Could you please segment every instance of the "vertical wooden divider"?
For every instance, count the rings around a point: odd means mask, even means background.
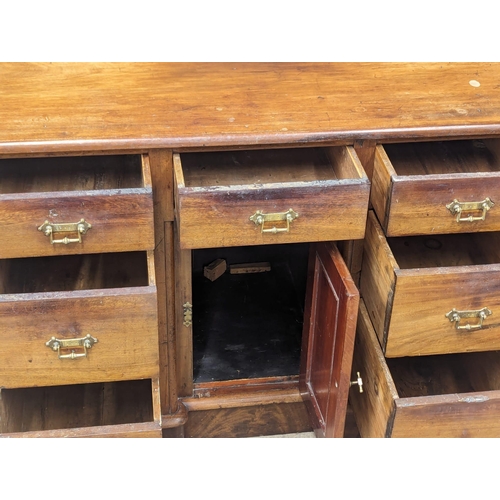
[[[160,393],[161,409],[164,420],[169,414],[174,414],[178,410],[175,359],[174,308],[173,304],[174,286],[173,235],[173,216],[174,212],[173,199],[173,183],[172,150],[161,149],[149,151],[153,190],[155,237],[155,253],[156,277],[158,304],[158,320],[160,379]]]

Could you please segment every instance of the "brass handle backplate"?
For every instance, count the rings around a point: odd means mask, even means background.
[[[82,243],[82,235],[86,233],[92,226],[91,224],[82,219],[78,222],[74,223],[58,223],[60,224],[50,223],[46,220],[38,229],[48,236],[51,244],[64,244],[66,245],[70,243]],[[65,237],[61,239],[54,239],[54,233],[76,233],[77,237],[73,238]]]
[[[76,339],[57,339],[53,336],[46,344],[46,346],[57,352],[59,359],[76,359],[86,357],[88,351],[98,340],[89,334],[85,337]],[[71,351],[64,354],[60,353],[63,351]]]
[[[285,232],[289,232],[290,228],[290,223],[298,217],[298,215],[291,207],[287,212],[281,213],[275,213],[265,214],[258,210],[250,218],[255,224],[261,226],[261,233],[271,233],[273,234]],[[276,227],[276,222],[284,222],[287,224],[283,227]]]
[[[450,203],[445,206],[453,215],[456,215],[456,222],[465,222],[484,221],[487,213],[495,204],[487,197],[485,200],[478,202],[460,202],[455,199]],[[468,212],[481,212],[481,215],[474,216]],[[464,212],[468,213],[468,215],[463,217],[462,214]]]
[[[453,309],[445,315],[451,322],[455,322],[455,326],[456,330],[480,330],[483,326],[483,321],[493,313],[489,308],[485,307],[479,310],[463,311],[458,311],[455,309]],[[472,324],[468,323],[460,326],[460,319],[475,318],[479,319],[478,324]]]

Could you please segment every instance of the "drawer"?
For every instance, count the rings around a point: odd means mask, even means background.
[[[369,212],[361,277],[360,288],[376,332],[386,356],[393,357],[491,350],[500,349],[500,233],[479,233],[386,238],[373,212]]]
[[[390,359],[385,359],[362,300],[359,312],[352,370],[354,375],[359,371],[363,382],[363,394],[355,386],[350,389],[350,401],[361,437],[500,437],[500,352],[496,351],[481,353],[454,354]]]
[[[146,378],[158,374],[157,296],[154,275],[153,252],[128,252],[116,254],[99,254],[0,260],[0,387],[11,388],[102,382]]]
[[[397,236],[427,234],[443,234],[500,230],[500,140],[475,140],[379,145],[376,150],[371,201],[385,231],[388,236]]]
[[[370,185],[353,147],[333,147],[327,148],[289,149],[206,153],[174,154],[174,168],[176,179],[176,193],[175,198],[179,237],[181,248],[204,248],[353,239],[362,239],[364,234]]]
[[[161,437],[161,424],[159,416],[158,380],[128,380],[127,381],[17,389],[1,389],[0,394],[0,437],[49,437]]]
[[[105,156],[14,159],[0,159],[0,258],[8,258],[122,251],[148,250],[154,248],[153,204],[149,158],[145,155],[133,155],[115,156]]]

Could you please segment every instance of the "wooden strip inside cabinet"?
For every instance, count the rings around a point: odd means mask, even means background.
[[[2,344],[0,355],[0,437],[112,436],[161,437],[157,296],[153,247],[153,208],[148,155],[108,156],[2,160],[7,164],[0,164],[1,187],[0,202],[4,214],[2,230],[13,238],[2,238],[0,245],[0,332]],[[49,233],[36,230],[47,217]],[[72,223],[80,219],[88,223],[84,230]]]
[[[261,405],[306,403],[310,424],[318,436],[343,437],[349,385],[349,377],[359,294],[339,251],[332,241],[364,236],[370,184],[354,151],[351,147],[321,148],[178,154],[174,156],[176,183],[176,254],[177,278],[176,306],[178,313],[176,332],[179,394],[190,413],[215,409]],[[203,267],[219,259],[225,260],[228,269],[235,264],[266,262],[259,273],[233,274],[226,272],[212,282],[204,276]],[[220,412],[220,427],[225,416]],[[188,414],[187,433],[190,428]]]

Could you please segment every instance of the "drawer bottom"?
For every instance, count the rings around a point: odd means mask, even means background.
[[[60,386],[13,389],[5,389],[0,392],[0,437],[117,437],[136,436],[141,437],[154,436],[161,437],[161,424],[154,421],[154,384],[151,379],[142,380]]]

